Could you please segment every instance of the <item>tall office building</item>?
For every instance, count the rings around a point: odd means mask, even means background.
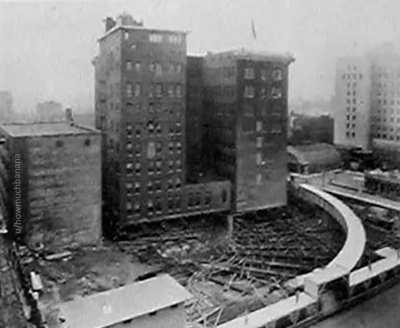
[[[335,96],[335,132],[334,141],[336,145],[357,146],[366,149],[370,148],[373,142],[400,142],[400,55],[391,44],[386,44],[370,52],[363,57],[340,59],[337,64]]]
[[[128,225],[165,218],[210,211],[229,207],[229,182],[216,182],[212,184],[185,185],[186,157],[185,120],[186,98],[186,33],[181,31],[156,30],[144,27],[142,23],[125,14],[120,16],[117,21],[107,17],[105,35],[99,39],[100,53],[94,60],[96,85],[95,89],[96,115],[96,127],[103,131],[103,186],[105,229],[121,230]]]
[[[289,55],[280,55],[242,50],[213,53],[208,53],[204,59],[205,111],[204,128],[204,141],[207,146],[207,157],[210,166],[215,166],[217,173],[233,182],[232,193],[234,209],[239,212],[244,211],[255,210],[285,205],[286,201],[287,155],[286,153],[287,133],[288,66],[295,59]]]
[[[365,149],[369,148],[370,142],[370,98],[371,90],[370,67],[369,61],[365,58],[361,57],[347,57],[338,60],[337,65],[335,90],[334,127],[334,143],[339,145],[361,147]]]

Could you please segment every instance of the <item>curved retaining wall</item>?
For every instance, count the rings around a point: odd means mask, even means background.
[[[356,266],[363,254],[366,242],[366,234],[363,225],[361,221],[348,206],[338,199],[331,195],[317,188],[307,184],[302,184],[297,187],[297,194],[299,197],[307,202],[317,205],[329,213],[342,227],[346,234],[346,239],[342,248],[335,258],[326,266],[329,267],[339,266],[349,272]]]
[[[298,285],[299,289],[304,287],[304,292],[298,291],[295,295],[263,308],[220,325],[218,328],[250,328],[273,327],[294,327],[298,325],[304,326],[311,324],[336,311],[342,307],[351,296],[350,272],[360,260],[363,254],[366,242],[366,234],[361,221],[348,206],[334,197],[310,185],[301,184],[294,187],[297,195],[300,199],[324,209],[340,224],[346,234],[346,239],[342,248],[335,258],[325,267],[301,276],[301,284]]]

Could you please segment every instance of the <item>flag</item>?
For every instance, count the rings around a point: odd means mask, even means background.
[[[252,18],[251,22],[251,26],[253,38],[255,39],[257,38],[256,33],[254,21]]]

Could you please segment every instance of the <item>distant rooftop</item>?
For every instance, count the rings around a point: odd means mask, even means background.
[[[275,60],[284,61],[291,64],[295,59],[293,55],[287,52],[285,53],[272,52],[264,50],[259,49],[255,49],[239,48],[221,52],[208,52],[207,55],[232,56],[241,59],[248,59],[257,61],[258,60]]]
[[[87,134],[98,133],[98,131],[92,128],[88,127],[81,126],[64,121],[60,122],[46,122],[24,123],[16,123],[4,124],[0,126],[0,127],[4,132],[13,137],[25,137],[32,136],[30,137],[41,136],[68,135],[73,134]]]
[[[186,34],[188,31],[170,30],[158,28],[151,28],[145,27],[143,21],[139,21],[135,20],[132,16],[124,12],[115,19],[111,17],[107,17],[105,20],[105,34],[97,40],[100,41],[109,35],[120,29],[131,30],[144,30],[161,32],[174,33]]]
[[[165,274],[139,282],[128,285],[68,302],[61,305],[60,319],[65,320],[63,327],[68,328],[97,328],[108,327],[114,324],[127,320],[133,319],[143,315],[182,303],[192,297],[190,293],[170,276]]]

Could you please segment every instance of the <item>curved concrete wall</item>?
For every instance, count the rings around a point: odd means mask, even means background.
[[[330,214],[341,226],[346,233],[346,239],[342,248],[335,258],[326,266],[328,267],[339,266],[349,272],[357,265],[363,254],[366,242],[366,234],[361,220],[356,216],[352,210],[341,201],[333,196],[317,188],[307,184],[300,184],[297,189],[299,197],[306,201],[316,205],[322,208]]]

